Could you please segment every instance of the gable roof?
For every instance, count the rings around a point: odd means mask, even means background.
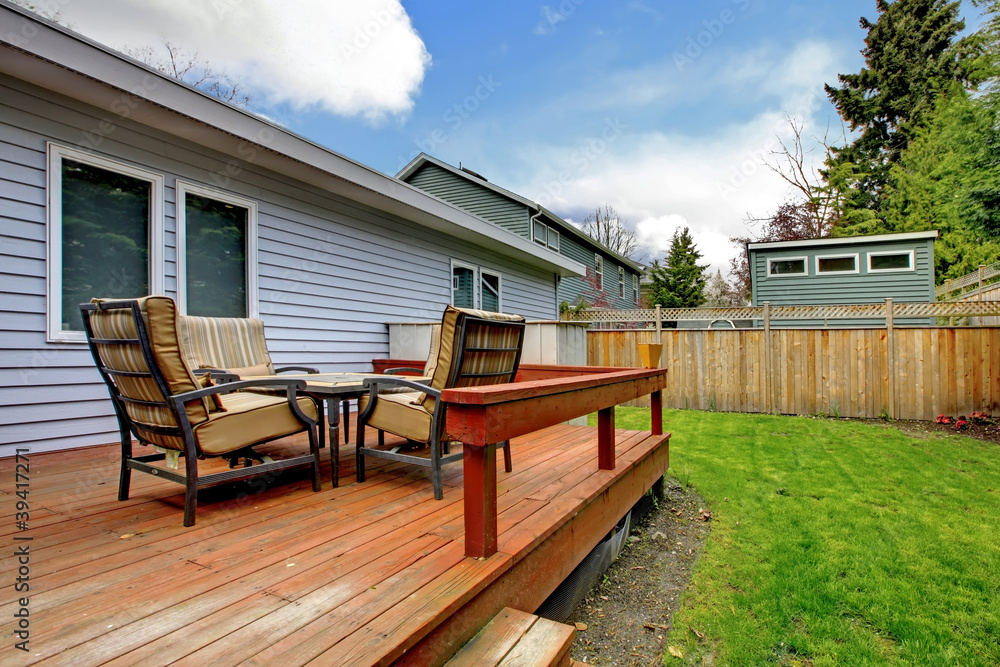
[[[540,204],[490,182],[483,177],[464,169],[458,168],[424,153],[420,153],[397,174],[396,178],[404,182],[426,164],[432,164],[481,187],[490,190],[525,206],[535,213],[531,217],[539,214],[558,227],[561,233],[565,232],[571,234],[585,245],[595,248],[614,258],[617,263],[628,267],[641,274],[644,268],[638,263],[631,260],[608,248]]]
[[[481,246],[529,265],[566,276],[584,276],[584,265],[565,257],[556,255],[481,218],[306,139],[266,119],[232,105],[13,4],[0,0],[0,72],[105,111],[111,123],[118,118],[126,118],[232,157],[239,164],[249,162],[376,209]]]

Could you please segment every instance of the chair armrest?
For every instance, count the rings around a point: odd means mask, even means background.
[[[318,374],[319,370],[315,368],[311,367],[299,366],[283,366],[285,367],[275,368],[275,373],[280,373],[293,371],[298,372],[310,374]]]
[[[289,405],[300,421],[312,427],[317,422],[303,413],[297,402],[297,392],[306,390],[306,382],[300,379],[284,378],[262,378],[250,380],[240,380],[198,389],[170,396],[178,413],[182,420],[186,421],[187,415],[184,404],[215,394],[224,394],[249,388],[266,387],[285,387]]]
[[[398,367],[384,370],[382,374],[389,375],[395,375],[407,372],[417,373],[418,375],[422,375],[424,371],[424,368],[408,367]]]
[[[419,392],[427,394],[435,398],[439,398],[441,394],[440,390],[433,389],[425,384],[419,382],[398,377],[371,377],[363,379],[363,387],[366,389],[371,389],[377,396],[378,388],[395,387],[403,387],[412,389]],[[424,380],[425,383],[430,380]]]
[[[196,376],[210,373],[212,376],[212,380],[225,384],[235,382],[241,380],[238,375],[223,369],[203,367],[192,371]]]

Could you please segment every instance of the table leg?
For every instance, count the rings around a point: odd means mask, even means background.
[[[333,486],[336,489],[339,485],[339,461],[340,399],[335,397],[327,398],[327,410],[329,430],[329,435],[331,466]]]

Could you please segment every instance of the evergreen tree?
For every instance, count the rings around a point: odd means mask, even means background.
[[[697,249],[687,227],[674,231],[664,265],[660,265],[659,261],[654,261],[650,271],[650,276],[652,285],[649,300],[652,306],[659,305],[669,308],[690,308],[697,307],[705,303],[706,298],[704,294],[706,279],[705,272],[709,266],[696,263],[703,256]]]
[[[924,119],[934,108],[934,98],[951,88],[952,83],[975,84],[980,78],[973,40],[956,39],[965,24],[959,18],[960,2],[941,0],[877,0],[878,19],[874,22],[862,17],[859,24],[867,31],[863,52],[866,65],[859,73],[839,75],[840,87],[825,85],[827,94],[851,129],[860,133],[853,143],[833,151],[824,174],[830,185],[838,189],[844,200],[844,226],[863,225],[853,233],[877,231],[892,164],[897,162]]]

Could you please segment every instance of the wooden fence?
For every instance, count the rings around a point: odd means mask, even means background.
[[[663,395],[664,404],[669,407],[754,413],[821,414],[846,417],[932,420],[940,413],[956,416],[978,410],[996,414],[1000,399],[1000,327],[900,327],[893,324],[893,307],[889,304],[887,321],[883,327],[704,329],[622,330],[588,330],[588,364],[606,366],[639,366],[638,343],[662,342],[661,366],[670,369],[669,381]]]
[[[936,295],[939,300],[967,302],[972,301],[1000,301],[1000,262],[988,266],[982,265],[975,271],[953,280],[948,280],[936,289]],[[969,317],[968,323],[972,325],[986,325],[993,326],[1000,325],[1000,317],[994,316]]]

